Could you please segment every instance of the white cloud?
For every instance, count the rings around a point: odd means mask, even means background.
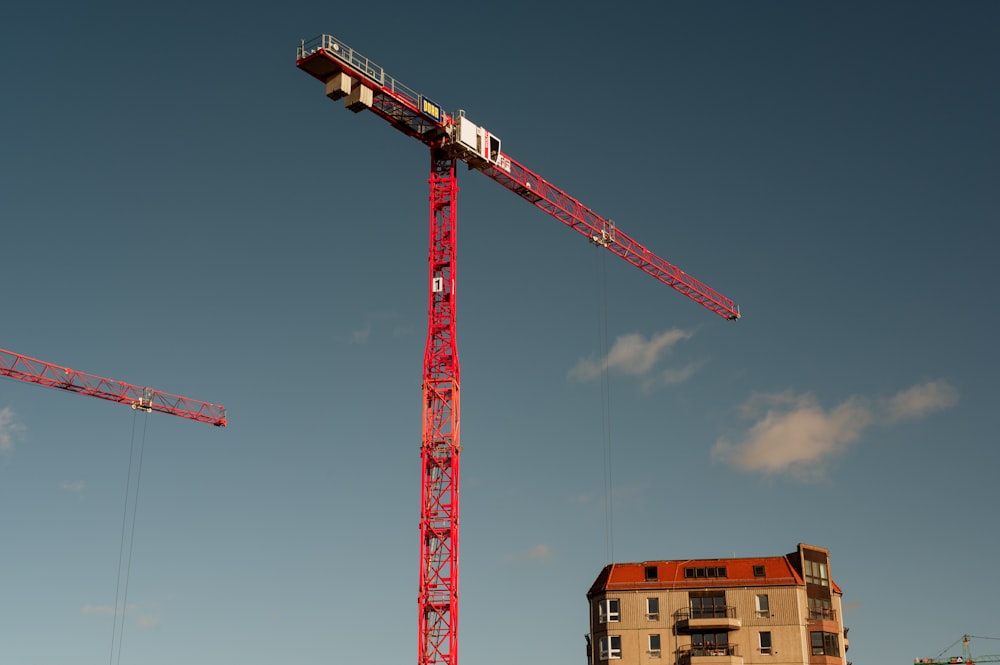
[[[811,395],[792,396],[787,394],[751,397],[756,404],[745,405],[744,410],[750,412],[766,403],[766,412],[750,429],[743,441],[735,445],[723,440],[717,441],[712,451],[713,457],[724,460],[734,467],[744,471],[758,471],[766,474],[785,473],[803,479],[823,475],[823,464],[857,441],[861,433],[870,422],[871,415],[866,405],[858,399],[848,400],[829,412],[823,410]]]
[[[930,381],[901,392],[890,399],[886,411],[886,419],[891,423],[921,418],[933,412],[954,406],[958,401],[958,391],[946,382],[942,381]]]
[[[81,612],[86,615],[110,616],[114,616],[114,608],[106,605],[88,605],[81,607]]]
[[[632,376],[647,377],[647,385],[654,383],[676,383],[687,379],[697,369],[698,365],[691,365],[681,369],[657,370],[657,366],[678,342],[690,338],[694,333],[678,329],[670,329],[647,339],[642,334],[629,334],[618,337],[615,341],[606,358],[599,359],[589,358],[579,360],[569,372],[569,378],[581,381],[591,381],[600,377],[605,370],[612,371]]]
[[[0,410],[0,453],[12,453],[15,447],[14,442],[25,431],[25,427],[16,421],[16,417],[13,411],[10,407],[5,407]]]
[[[135,621],[137,629],[143,630],[151,628],[159,624],[160,622],[160,617],[152,615],[140,614]]]
[[[506,557],[509,562],[529,561],[533,561],[541,563],[546,563],[550,561],[552,557],[552,552],[550,547],[545,544],[539,544],[526,551]]]
[[[712,456],[741,471],[758,472],[767,475],[786,474],[801,480],[822,479],[829,464],[848,448],[858,442],[866,429],[877,424],[887,425],[920,418],[932,412],[953,406],[958,402],[958,391],[944,381],[933,381],[912,387],[874,405],[862,397],[853,396],[831,410],[825,410],[812,395],[787,392],[776,394],[754,394],[742,407],[743,416],[757,420],[741,440],[734,443],[720,438],[713,447]]]
[[[74,493],[82,493],[86,488],[85,481],[81,480],[76,480],[78,481],[66,482],[61,485],[61,488],[66,491]]]
[[[705,364],[702,362],[693,362],[683,367],[677,368],[669,368],[661,371],[656,378],[656,383],[660,383],[664,385],[672,385],[681,383],[687,380]]]
[[[351,342],[355,344],[365,344],[369,340],[372,329],[370,324],[364,328],[353,331],[351,335]]]
[[[134,623],[137,629],[143,630],[154,627],[161,622],[161,618],[158,616],[138,612],[138,606],[130,603],[125,610],[126,614],[135,616]],[[115,608],[109,605],[88,605],[81,607],[81,614],[92,616],[115,616]]]
[[[531,560],[547,560],[551,555],[551,551],[549,546],[544,544],[537,545],[527,552],[526,557]]]

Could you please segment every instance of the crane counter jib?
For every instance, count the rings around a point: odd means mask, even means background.
[[[340,40],[329,35],[321,35],[308,41],[303,41],[298,48],[297,59],[298,66],[326,84],[328,97],[335,100],[346,98],[345,104],[350,110],[358,112],[367,108],[379,114],[403,131],[430,145],[440,144],[443,137],[447,136],[449,152],[472,167],[480,168],[490,162],[510,172],[510,163],[501,153],[501,141],[496,135],[470,121],[461,110],[449,115],[442,106],[389,75],[386,70]]]

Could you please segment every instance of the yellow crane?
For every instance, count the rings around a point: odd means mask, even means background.
[[[979,639],[998,640],[999,638],[983,637],[971,636],[967,634],[960,639],[956,641],[947,647],[939,654],[933,658],[917,658],[913,661],[915,665],[953,665],[957,664],[972,665],[979,663],[983,663],[1000,662],[1000,654],[991,654],[976,656],[972,656],[970,648],[970,641],[972,638]],[[961,656],[952,656],[948,657],[944,655],[956,645],[961,641],[963,645]]]

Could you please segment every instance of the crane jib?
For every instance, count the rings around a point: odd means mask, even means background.
[[[127,405],[147,412],[154,411],[223,427],[227,425],[226,409],[221,406],[89,374],[5,350],[0,348],[0,375],[27,382],[77,393]]]
[[[327,96],[334,100],[343,99],[346,107],[355,112],[368,109],[385,119],[400,131],[421,141],[431,147],[443,147],[452,157],[462,160],[535,206],[657,279],[722,317],[732,321],[741,318],[740,308],[734,302],[632,240],[621,231],[609,232],[617,226],[517,162],[503,151],[500,139],[486,129],[470,121],[461,110],[450,116],[435,102],[389,75],[385,69],[340,40],[329,35],[321,35],[299,45],[296,65],[325,84]]]

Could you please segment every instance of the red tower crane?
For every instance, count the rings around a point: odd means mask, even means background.
[[[322,35],[299,45],[296,66],[325,84],[327,96],[333,100],[344,99],[345,107],[357,113],[367,108],[405,134],[430,147],[430,225],[428,330],[423,371],[423,421],[421,451],[422,482],[420,524],[419,639],[418,665],[457,665],[460,430],[460,375],[455,332],[457,162],[462,161],[606,249],[722,317],[733,321],[741,316],[737,304],[635,242],[610,220],[601,216],[503,153],[500,138],[470,121],[462,110],[448,115],[441,106],[388,75],[384,69],[333,36]]]
[[[0,375],[16,379],[129,405],[133,408],[150,412],[154,411],[219,426],[226,426],[227,419],[224,407],[93,375],[0,349]]]

